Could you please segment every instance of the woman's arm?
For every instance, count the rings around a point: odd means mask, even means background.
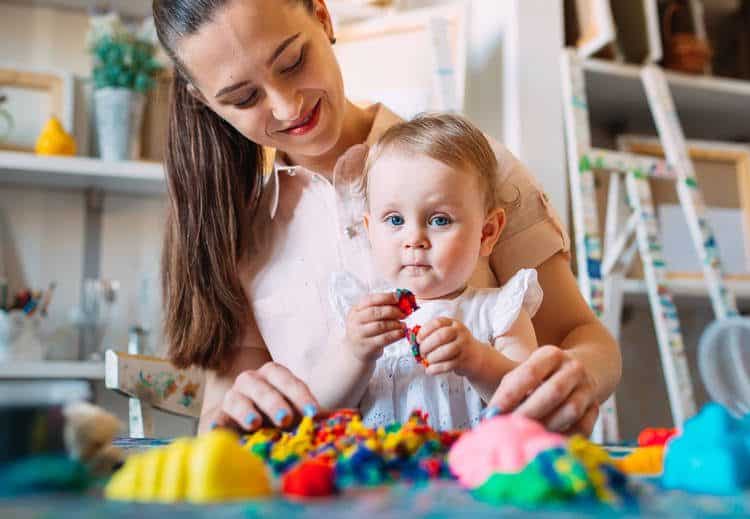
[[[562,432],[590,434],[598,413],[598,407],[614,390],[621,376],[621,357],[617,343],[593,314],[581,296],[565,255],[557,254],[543,263],[538,269],[538,279],[545,293],[544,302],[533,320],[540,343],[548,345],[539,348],[525,361],[504,378],[488,405],[504,412],[513,411],[541,421],[550,429]]]
[[[557,345],[582,363],[593,380],[596,399],[600,403],[607,399],[613,392],[621,377],[621,354],[618,344],[592,311],[581,294],[567,258],[562,254],[557,254],[546,261],[537,269],[539,282],[544,292],[544,297],[541,307],[533,319],[536,333],[541,345]]]

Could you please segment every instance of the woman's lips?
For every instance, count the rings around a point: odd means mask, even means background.
[[[313,108],[305,117],[301,118],[298,124],[293,125],[293,126],[282,131],[284,133],[295,136],[305,135],[314,129],[317,125],[320,118],[321,104],[321,100],[318,101]]]

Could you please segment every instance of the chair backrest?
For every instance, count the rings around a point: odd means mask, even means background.
[[[105,356],[105,384],[107,388],[116,391],[137,401],[138,405],[129,407],[131,411],[130,422],[131,436],[140,436],[144,434],[142,425],[145,420],[143,416],[133,416],[133,412],[140,413],[143,405],[178,415],[199,418],[202,403],[205,377],[203,371],[197,368],[178,369],[165,359],[111,350],[107,350]],[[134,433],[134,425],[139,423],[141,431]],[[145,429],[152,429],[150,425]]]

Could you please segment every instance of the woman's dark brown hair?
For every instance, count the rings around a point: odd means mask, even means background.
[[[238,263],[246,250],[250,225],[262,189],[263,161],[262,147],[246,138],[187,91],[191,75],[177,57],[176,49],[181,38],[194,34],[231,0],[153,0],[153,14],[157,34],[162,45],[174,64],[165,157],[165,168],[168,198],[166,229],[161,262],[162,289],[165,308],[164,329],[170,360],[178,367],[196,366],[223,371],[242,332],[243,323],[251,319],[250,307],[241,283]],[[312,11],[312,0],[294,0]]]

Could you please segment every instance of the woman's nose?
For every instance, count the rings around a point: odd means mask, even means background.
[[[270,102],[272,116],[278,121],[285,122],[297,120],[301,115],[303,100],[301,93],[293,90],[270,89],[266,92]]]

